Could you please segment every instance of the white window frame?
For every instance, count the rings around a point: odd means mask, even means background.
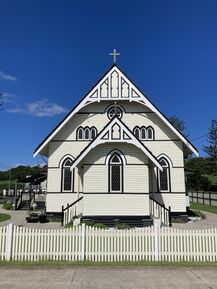
[[[136,138],[140,139],[141,137],[141,131],[139,127],[137,125],[135,128],[134,126],[133,133],[134,134]],[[137,138],[135,131],[138,130],[138,136]]]
[[[154,140],[154,129],[152,127],[148,127],[146,130],[146,136],[147,140]],[[149,131],[153,132],[152,133],[152,138],[149,138]]]
[[[140,130],[141,131],[140,134],[140,139],[142,140],[146,140],[147,138],[147,131],[145,127],[143,125]],[[145,133],[145,138],[142,137],[142,133],[143,129]]]
[[[71,188],[69,190],[65,190],[64,188],[65,180],[65,169],[68,168],[70,169],[71,167],[71,166],[64,167],[65,161],[66,163],[69,159],[70,160],[72,164],[73,162],[73,160],[71,158],[67,157],[66,157],[62,163],[61,168],[61,192],[73,192],[73,187],[74,183],[73,185],[74,179],[74,168],[72,171],[70,170],[71,176]]]
[[[89,127],[85,127],[84,130],[84,140],[91,140],[91,131]],[[89,136],[87,139],[86,136],[86,131],[88,131]]]
[[[171,169],[170,164],[167,159],[168,158],[162,157],[159,160],[159,161],[163,169],[167,168],[166,169],[167,175],[167,185],[168,189],[166,190],[162,190],[161,188],[160,177],[160,173],[162,173],[158,168],[158,187],[160,192],[171,192],[171,186],[170,177]],[[166,162],[167,166],[161,164],[161,160],[164,160]]]
[[[77,140],[83,140],[84,138],[84,129],[81,127],[80,126],[77,130]],[[79,137],[79,134],[80,130],[82,134],[82,138]]]
[[[109,179],[110,177],[109,182],[109,193],[122,193],[123,191],[123,163],[122,159],[119,155],[118,153],[113,153],[115,154],[112,154],[109,160]],[[114,165],[119,165],[120,169],[120,190],[112,190],[112,166],[116,166]],[[119,163],[115,164],[117,163],[111,163],[111,161],[114,156],[117,156],[119,160]]]
[[[90,137],[91,141],[93,139],[97,136],[97,129],[95,127],[91,127],[90,132]],[[92,136],[92,132],[95,131],[95,137],[93,138]]]

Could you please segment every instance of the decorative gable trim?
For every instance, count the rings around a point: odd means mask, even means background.
[[[112,143],[119,142],[123,143],[123,142],[132,144],[141,149],[146,156],[150,159],[153,164],[161,170],[162,170],[162,167],[159,162],[156,158],[151,152],[151,151],[146,148],[133,134],[130,130],[122,121],[115,117],[110,121],[94,140],[80,153],[73,163],[71,167],[71,169],[75,168],[80,162],[92,149],[101,144],[106,143]]]
[[[138,102],[148,107],[152,111],[158,115],[163,121],[183,142],[189,149],[193,153],[198,156],[199,155],[197,149],[186,139],[184,135],[175,128],[169,121],[157,108],[135,85],[118,67],[114,64],[110,69],[97,83],[90,91],[53,131],[49,134],[47,138],[37,147],[34,153],[34,157],[40,153],[43,149],[49,142],[76,113],[84,107],[92,103],[96,102],[116,100],[120,101],[125,100],[133,101]]]

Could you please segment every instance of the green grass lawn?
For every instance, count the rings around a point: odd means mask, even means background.
[[[191,210],[195,210],[200,211],[209,212],[217,214],[217,206],[211,206],[203,204],[195,203],[191,203],[190,208]]]
[[[0,222],[2,222],[10,219],[11,217],[11,216],[7,214],[1,213],[0,216]]]
[[[217,267],[217,262],[186,262],[182,261],[178,262],[154,261],[125,261],[103,262],[81,261],[37,261],[33,262],[29,261],[0,261],[0,267],[3,266],[27,266],[27,267],[31,266],[35,267],[36,266],[46,266],[50,267],[71,266],[149,266],[174,267]]]

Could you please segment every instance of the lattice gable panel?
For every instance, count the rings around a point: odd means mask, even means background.
[[[144,102],[144,98],[142,97],[137,89],[118,68],[118,67],[114,66],[103,78],[86,97],[85,100],[88,101],[88,100],[93,102],[97,101],[106,100],[130,100],[128,101],[136,100]]]
[[[126,130],[122,125],[115,122],[114,124],[108,127],[102,136],[98,141],[100,142],[102,139],[102,142],[111,142],[120,141],[118,142],[125,140],[132,141],[132,137],[130,137],[126,131]]]

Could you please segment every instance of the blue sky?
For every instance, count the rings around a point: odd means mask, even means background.
[[[51,0],[44,1],[40,0],[0,0],[0,90],[3,94],[3,109],[0,113],[0,127],[1,131],[0,152],[0,169],[6,169],[17,164],[32,164],[43,163],[39,157],[33,159],[32,155],[35,148],[53,128],[104,73],[112,64],[112,59],[108,54],[115,48],[122,54],[118,59],[118,64],[137,85],[167,116],[176,115],[185,121],[191,140],[207,133],[212,119],[217,117],[217,0],[179,0],[155,0],[113,1],[93,0],[89,1]],[[206,137],[193,141],[203,156],[202,145],[206,143]]]

